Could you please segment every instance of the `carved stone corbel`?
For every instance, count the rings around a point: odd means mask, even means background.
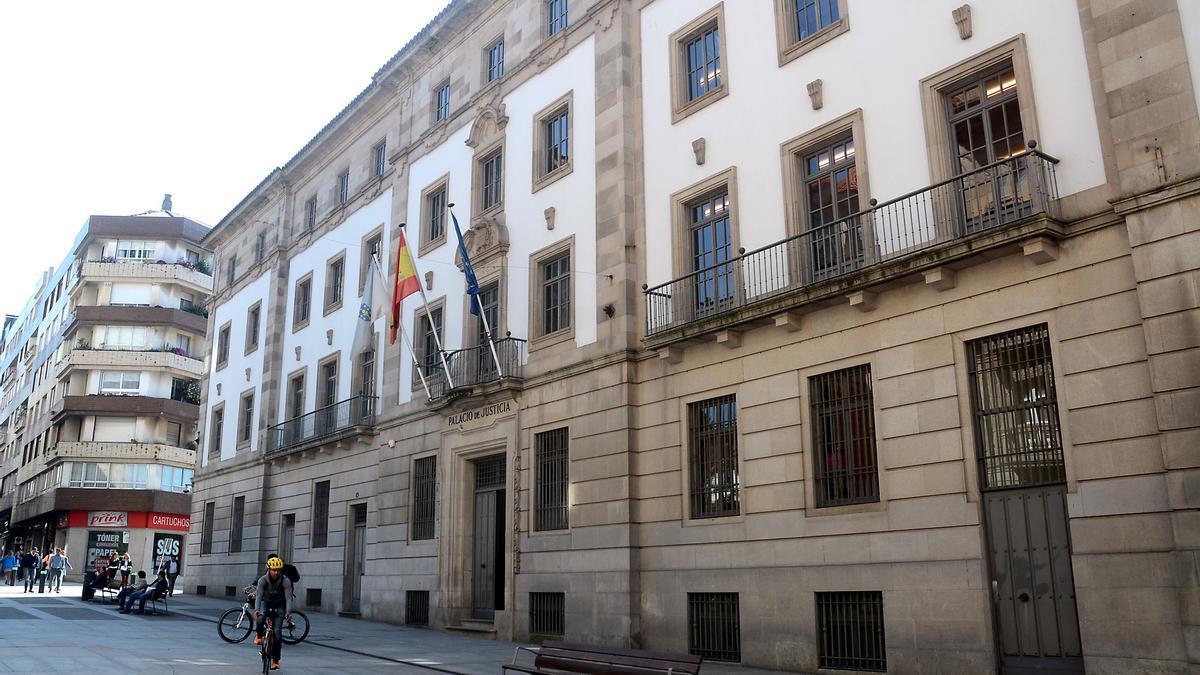
[[[703,136],[692,141],[692,148],[695,158],[696,165],[702,165],[705,163],[706,147],[706,140]]]
[[[555,227],[555,223],[556,209],[552,205],[544,210],[544,214],[546,222],[546,226],[547,230],[553,230]]]
[[[431,270],[425,272],[424,277],[427,292],[428,291],[432,291],[433,287],[434,272]]]
[[[823,81],[819,78],[812,81],[807,84],[807,91],[810,98],[813,110],[820,110],[823,106]]]
[[[969,4],[965,4],[951,11],[952,15],[958,31],[961,40],[965,40],[972,37],[972,30],[971,9]]]

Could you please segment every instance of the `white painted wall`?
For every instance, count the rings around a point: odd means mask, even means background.
[[[530,284],[530,254],[574,235],[575,256],[572,262],[575,285],[573,316],[576,345],[581,346],[596,342],[595,126],[594,39],[588,39],[551,67],[526,82],[503,99],[509,120],[505,129],[504,208],[509,237],[507,292],[504,300],[508,331],[516,338],[530,339],[534,329],[528,315]],[[473,150],[464,143],[470,132],[468,125],[411,165],[406,233],[415,256],[420,245],[421,191],[449,172],[449,198],[464,230],[470,225]],[[573,172],[533,194],[532,187],[534,115],[568,92],[573,91]],[[455,264],[456,239],[450,224],[446,243],[416,260],[419,275],[434,271],[434,286],[428,293],[431,303],[445,296],[444,346],[448,351],[463,347],[467,312],[464,277]],[[389,382],[384,385],[389,393],[399,386],[400,402],[411,400],[412,362],[406,354],[399,383]],[[410,332],[415,324],[414,316],[421,306],[420,299],[408,298],[403,307],[403,328]],[[544,210],[552,205],[556,210],[556,229],[547,231]],[[484,278],[489,269],[476,264],[477,276]]]
[[[225,418],[222,431],[222,459],[234,456],[236,449],[237,419],[241,394],[252,386],[256,388],[256,397],[260,396],[264,357],[266,350],[263,345],[267,329],[268,304],[267,297],[270,285],[269,269],[215,309],[215,332],[210,337],[207,362],[209,376],[205,410],[202,418],[201,445],[197,452],[204,466],[208,461],[207,450],[210,446],[212,407],[225,402]],[[259,348],[247,356],[245,352],[246,324],[247,309],[256,302],[263,302],[259,331]],[[218,372],[216,368],[216,333],[228,321],[231,325],[230,345],[227,365]],[[250,450],[257,450],[260,419],[256,414]],[[221,384],[221,394],[217,394],[217,384]],[[250,371],[249,381],[246,376],[247,367]],[[256,398],[256,409],[262,399]]]
[[[721,55],[731,95],[672,126],[669,35],[713,6],[694,0],[658,0],[641,12],[645,181],[647,282],[652,285],[671,279],[670,194],[736,164],[738,168],[740,243],[749,251],[786,237],[780,145],[858,107],[863,110],[866,148],[871,195],[882,202],[930,184],[919,80],[1025,32],[1033,84],[1021,93],[1036,100],[1040,148],[1061,160],[1057,171],[1060,194],[1066,195],[1104,183],[1105,177],[1077,10],[1074,3],[1031,0],[972,4],[974,37],[961,41],[950,14],[961,0],[925,0],[921,2],[848,2],[849,32],[779,67],[772,2],[724,2],[726,51]],[[818,78],[823,79],[824,107],[814,112],[805,85]],[[706,137],[706,164],[696,166],[690,143]]]
[[[1197,109],[1200,109],[1200,3],[1195,0],[1179,0],[1178,5],[1179,14],[1187,57],[1192,80],[1193,94],[1196,100]]]

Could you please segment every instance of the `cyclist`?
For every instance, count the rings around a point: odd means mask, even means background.
[[[284,562],[281,558],[273,557],[267,561],[267,573],[258,580],[256,590],[256,604],[254,617],[256,622],[256,633],[255,644],[260,644],[264,637],[266,624],[264,613],[271,612],[277,615],[283,609],[283,621],[277,619],[273,623],[273,630],[275,637],[271,657],[272,661],[271,669],[276,671],[280,668],[283,622],[291,620],[292,600],[293,589],[291,580],[283,574]]]

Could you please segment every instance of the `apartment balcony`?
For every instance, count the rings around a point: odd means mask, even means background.
[[[161,307],[149,307],[109,305],[107,306],[79,306],[63,323],[63,335],[70,337],[77,327],[84,325],[112,325],[163,326],[181,328],[204,336],[207,329],[207,317],[180,309]]]
[[[88,349],[76,348],[63,359],[62,371],[71,368],[95,369],[156,370],[167,370],[194,378],[199,378],[203,375],[204,365],[202,360],[170,351],[151,351]]]
[[[130,463],[161,463],[190,468],[195,464],[195,450],[156,443],[114,442],[85,441],[81,442],[64,442],[60,441],[45,454],[46,464],[72,460],[125,462]]]
[[[66,396],[52,408],[52,422],[57,423],[69,416],[103,415],[112,416],[160,416],[178,422],[197,422],[199,415],[199,405],[164,398],[134,395],[93,395],[72,395]]]
[[[440,362],[426,372],[426,379],[430,392],[430,406],[441,407],[455,399],[507,389],[518,391],[523,387],[523,368],[527,346],[526,340],[509,336],[495,341],[495,355],[487,344],[446,353],[446,366],[449,370],[449,379]]]
[[[372,396],[356,396],[281,423],[268,428],[266,440],[267,446],[265,453],[267,457],[279,456],[332,444],[338,444],[359,436],[373,436],[375,432],[374,425],[378,399]]]
[[[1064,233],[1057,219],[1057,190],[1055,167],[1059,160],[1035,150],[1031,141],[1029,151],[883,203],[875,203],[866,210],[753,251],[740,251],[736,257],[644,290],[646,306],[646,347],[656,349],[703,339],[716,332],[761,322],[790,322],[803,309],[843,301],[851,294],[913,279],[926,272],[964,266],[988,251],[994,256],[1041,238],[1058,239]]]
[[[81,282],[113,282],[141,280],[159,283],[176,283],[195,292],[211,293],[213,286],[212,275],[205,274],[184,264],[152,261],[122,260],[105,259],[100,261],[88,261],[81,266],[79,278]]]

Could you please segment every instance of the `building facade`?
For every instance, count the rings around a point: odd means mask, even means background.
[[[77,237],[72,251],[57,269],[46,274],[27,311],[35,330],[6,346],[29,354],[23,388],[19,360],[14,362],[9,439],[5,457],[6,486],[13,484],[8,546],[66,547],[74,560],[73,576],[82,576],[87,569],[106,567],[114,552],[128,552],[138,569],[155,569],[167,555],[183,555],[190,514],[190,498],[207,328],[204,305],[213,286],[208,256],[199,244],[209,228],[191,220],[164,212],[141,216],[91,216]]]
[[[275,551],[301,567],[303,604],[312,608],[510,639],[557,638],[678,651],[783,670],[1187,672],[1197,666],[1196,467],[1200,462],[1198,336],[1200,14],[1176,1],[869,4],[852,0],[695,3],[687,0],[453,2],[372,78],[372,83],[292,159],[248,194],[204,240],[219,259],[209,331],[218,337],[205,379],[188,582],[198,593],[234,595]],[[369,348],[355,339],[361,299],[371,284],[370,260],[391,271],[403,231],[428,300],[406,299],[400,323],[415,345],[415,358],[377,317]],[[465,247],[480,281],[478,314],[465,288],[449,207],[466,228]]]

